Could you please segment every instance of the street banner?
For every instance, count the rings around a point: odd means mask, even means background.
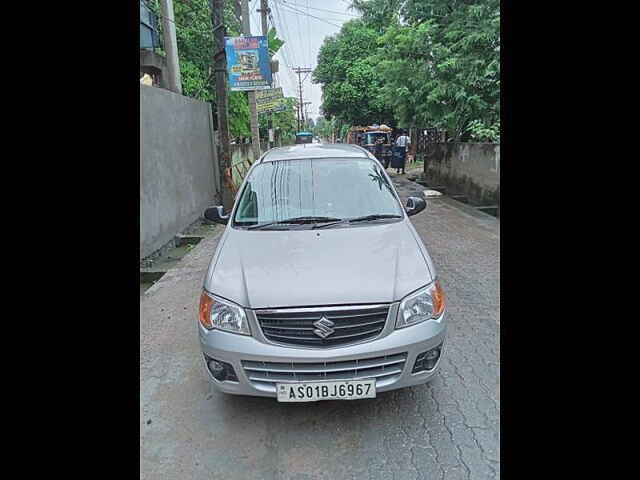
[[[268,51],[268,44],[266,36],[244,36],[242,37],[225,37],[225,49],[227,58],[229,86],[231,91],[243,91],[269,89],[272,82],[272,75],[270,65],[270,59]]]
[[[267,89],[256,92],[256,104],[258,113],[264,113],[277,112],[286,110],[286,105],[284,102],[284,98],[282,88],[278,86],[278,88]]]

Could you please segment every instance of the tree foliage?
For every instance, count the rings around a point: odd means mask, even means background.
[[[322,139],[328,139],[332,138],[334,131],[335,133],[337,120],[334,118],[328,119],[323,116],[319,116],[314,126],[312,131],[315,136]]]
[[[313,118],[310,117],[305,119],[306,125],[305,129],[308,131],[312,132],[315,127],[315,120],[314,122]]]
[[[322,110],[327,117],[335,116],[346,123],[367,124],[378,122],[388,123],[393,117],[392,112],[381,97],[382,79],[372,55],[376,52],[378,33],[360,20],[353,20],[344,24],[339,34],[326,39],[319,52],[318,63],[313,75],[313,82],[322,84],[323,92]]]
[[[456,1],[448,0],[408,0],[403,11],[407,25],[392,22],[378,41],[380,47],[377,57],[385,84],[383,89],[384,97],[393,107],[400,121],[445,128],[455,140],[485,139],[494,140],[499,138],[500,99],[499,26],[499,0]]]
[[[211,20],[211,9],[210,0],[175,0],[174,5],[174,15],[176,30],[183,95],[207,102],[211,102],[215,113],[217,108],[213,78],[214,63],[213,58],[215,42]],[[231,137],[250,136],[250,128],[248,104],[245,92],[230,92],[229,99],[229,125]],[[240,35],[241,25],[236,16],[231,2],[226,3],[224,17],[228,36]],[[162,17],[158,1],[148,2],[160,20]],[[162,31],[162,21],[159,21],[159,27]]]
[[[213,58],[215,45],[211,15],[211,0],[174,0],[174,12],[182,83],[183,95],[207,102],[211,102],[215,113],[217,108],[213,78],[214,70]],[[247,93],[235,91],[229,94],[229,128],[231,137],[251,137],[250,118]],[[239,36],[242,31],[241,23],[236,15],[234,2],[225,2],[224,18],[227,36]],[[285,42],[278,38],[275,29],[271,28],[268,34],[269,51],[274,55]],[[161,20],[161,12],[158,1],[148,3]],[[162,29],[162,24],[160,20],[158,28]]]
[[[352,7],[362,15],[361,18],[364,23],[379,34],[382,34],[393,18],[397,16],[405,0],[352,0]]]
[[[284,145],[292,144],[295,140],[295,136],[297,127],[297,119],[295,113],[296,98],[286,96],[283,100],[287,107],[284,111],[271,114],[263,114],[259,115],[259,127],[261,131],[261,136],[266,138],[268,134],[268,123],[270,119],[274,130],[277,142],[280,142]]]
[[[268,31],[267,38],[268,44],[268,48],[270,56],[273,57],[284,44],[284,40],[277,38],[277,34],[275,28],[271,27]]]
[[[352,125],[343,121],[336,117],[329,119],[323,116],[318,117],[317,121],[312,130],[314,136],[324,139],[332,139],[335,134],[335,138],[343,140],[345,139],[348,132],[351,129]]]
[[[499,29],[500,17],[499,0],[352,0],[352,5],[363,17],[345,24],[339,34],[326,40],[321,48],[314,80],[323,85],[323,109],[328,117],[335,116],[346,123],[362,124],[381,122],[402,126],[437,127],[445,129],[456,140],[499,141],[500,123],[500,48]]]
[[[312,131],[315,136],[321,138],[329,138],[331,133],[330,128],[330,121],[321,116],[317,120]]]

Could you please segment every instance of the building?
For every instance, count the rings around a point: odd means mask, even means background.
[[[155,52],[156,47],[160,49],[161,45],[157,17],[144,1],[140,0],[140,77],[142,78],[145,73],[152,77],[154,86],[163,88],[167,88],[167,84],[165,76],[166,66],[165,58]]]

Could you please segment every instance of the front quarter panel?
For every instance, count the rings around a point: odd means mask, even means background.
[[[437,279],[437,273],[433,262],[424,243],[410,220],[408,220],[407,225],[416,242],[416,243],[422,254],[424,258],[431,275],[432,279]]]
[[[229,228],[231,228],[227,225],[217,245],[213,256],[210,261],[208,268],[207,273],[205,277],[203,286],[206,290],[211,292],[211,283],[214,270],[225,244],[227,237],[228,239]]]

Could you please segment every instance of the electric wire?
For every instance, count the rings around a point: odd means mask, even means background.
[[[277,32],[279,32],[279,37],[283,39],[285,43],[283,45],[278,51],[281,55],[286,64],[287,68],[290,64],[290,61],[289,56],[291,56],[286,53],[290,50],[288,47],[288,34],[281,19],[279,19],[279,24],[275,20],[275,19],[270,11],[269,15],[272,21]]]
[[[309,6],[307,5],[303,5],[289,1],[290,0],[282,0],[283,4],[296,7],[305,7],[308,9],[325,12],[330,13],[357,18],[359,18],[359,16],[354,14],[346,13],[334,10],[330,10],[314,7]]]
[[[285,42],[279,51],[287,69],[287,72],[291,81],[291,84],[293,84],[293,74],[289,69],[293,65],[291,62],[291,51],[288,38],[290,38],[288,32],[286,28],[286,24],[284,24],[280,15],[278,19],[279,27],[277,24],[271,12],[269,14],[274,25],[276,29],[276,31],[280,31],[280,36]]]
[[[283,28],[283,32],[287,36],[282,38],[286,41],[281,53],[286,63],[287,78],[289,81],[289,89],[295,92],[297,89],[297,80],[292,70],[294,64],[299,64],[297,60],[297,51],[292,46],[290,32],[284,16],[280,10],[278,5],[276,2],[274,10],[277,14],[279,22]]]
[[[280,4],[286,12],[287,11],[296,14],[297,16],[301,15],[305,15],[309,17],[323,22],[329,24],[338,28],[342,28],[341,25],[336,24],[327,20],[307,13],[303,11],[298,10],[293,7],[292,7],[285,3]],[[277,0],[275,3],[278,4]],[[337,20],[335,21],[339,21],[341,20]]]
[[[329,24],[338,28],[342,28],[341,26],[326,19],[318,17],[309,13],[309,11],[305,12],[297,9],[290,3],[285,0],[280,1],[274,0],[274,4],[281,21],[283,16],[281,10],[278,8],[281,6],[283,11],[295,14],[298,27],[300,26],[299,20],[299,16],[303,15],[307,16],[308,28],[310,32],[309,21],[310,18]],[[308,49],[309,54],[307,58],[311,61],[310,46],[310,40],[309,38]],[[340,19],[334,21],[344,22],[345,20]],[[353,15],[344,15],[348,17]],[[302,5],[298,4],[297,5],[302,7]],[[316,63],[314,61],[310,64]],[[310,8],[308,4],[306,6]],[[296,53],[298,52],[294,49]]]
[[[311,31],[310,24],[310,19],[314,19],[328,24],[341,29],[343,27],[329,20],[340,22],[348,21],[346,19],[322,18],[308,12],[311,10],[321,11],[346,17],[358,18],[357,15],[331,10],[312,7],[309,4],[309,0],[306,0],[306,5],[301,4],[284,0],[273,0],[274,11],[277,15],[285,44],[279,51],[283,60],[289,65],[285,66],[288,76],[282,78],[287,78],[293,83],[293,74],[290,69],[292,57],[296,65],[307,65],[307,62],[300,62],[298,57],[299,49],[295,48],[291,41],[291,37],[282,11],[296,15],[296,22],[298,29],[298,36],[300,40],[299,46],[304,50],[304,44],[302,40],[302,33],[299,16],[303,15],[307,17],[307,31]],[[311,38],[307,35],[307,60],[311,66],[315,64],[311,56]],[[274,28],[278,29],[275,19],[270,15]],[[350,9],[353,6],[348,2],[344,2]],[[295,7],[306,8],[306,12]],[[308,74],[302,82],[307,79]]]
[[[308,33],[311,32],[310,23],[310,17],[307,16],[307,29],[308,35],[307,33],[308,50],[308,54],[309,66],[312,67],[313,63],[311,60],[311,35]],[[309,5],[309,0],[307,0],[307,13],[308,15]]]
[[[290,43],[291,36],[289,32],[288,26],[285,21],[281,12],[280,11],[277,3],[273,3],[275,8],[272,12],[277,14],[277,20],[280,25],[281,37],[285,40],[285,44],[281,50],[283,58],[284,59],[285,55],[289,58],[286,62],[288,67],[294,64],[296,60],[294,53],[291,48]]]
[[[288,90],[296,91],[294,86],[296,82],[294,77],[295,77],[291,69],[293,64],[291,62],[293,53],[290,46],[291,45],[288,27],[276,3],[275,9],[269,12],[269,16],[277,31],[281,31],[280,36],[285,42],[282,47],[278,52],[284,63],[284,70],[286,71],[286,75],[282,75],[280,79],[282,83],[286,78],[288,86]],[[277,22],[273,14],[277,14]]]
[[[294,62],[289,65],[290,68],[294,63],[298,65],[298,62],[295,53],[291,46],[291,41],[292,37],[289,30],[288,25],[285,20],[279,8],[279,4],[274,1],[275,11],[277,14],[279,22],[283,28],[283,33],[286,37],[282,36],[288,41],[284,44],[289,53],[290,60]]]
[[[300,26],[300,20],[299,16],[296,16],[296,20],[298,29],[298,35],[300,39],[300,44],[299,44],[303,49],[304,47],[303,48],[302,32]],[[300,64],[301,63],[297,64],[300,65]],[[304,58],[304,55],[303,56]]]
[[[256,26],[257,31],[261,32],[261,27],[260,18],[258,14],[257,16],[256,8],[258,0],[253,0],[253,4],[249,6],[249,11],[251,19],[252,19]],[[262,33],[259,34],[262,35]]]

